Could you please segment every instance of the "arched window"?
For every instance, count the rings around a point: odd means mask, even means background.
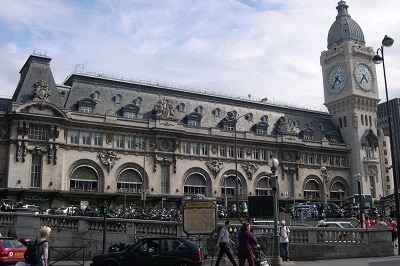
[[[178,112],[185,112],[185,104],[184,103],[180,103],[177,107]]]
[[[305,185],[304,192],[304,199],[314,200],[316,199],[320,199],[319,185],[317,181],[312,179],[310,181],[309,179]]]
[[[343,198],[345,195],[345,187],[341,181],[337,181],[333,183],[331,188],[330,191],[330,198],[333,199],[340,200],[340,203],[342,203]]]
[[[137,106],[141,107],[143,103],[143,99],[141,97],[137,97],[134,101],[134,104]]]
[[[272,195],[272,191],[270,178],[266,176],[264,176],[259,179],[256,185],[255,192],[256,195]]]
[[[225,178],[222,179],[221,188],[221,195],[225,195],[225,192],[227,196],[235,196],[236,194],[236,179],[234,175],[230,175]],[[239,180],[238,186],[239,184],[239,195],[241,195],[241,183],[239,178],[238,182]]]
[[[120,173],[117,179],[117,189],[125,189],[125,191],[134,192],[139,192],[140,188],[141,190],[143,186],[143,181],[142,174],[136,169],[126,169]]]
[[[90,166],[81,166],[77,168],[73,171],[73,172],[70,179],[70,190],[79,191],[98,191],[98,174],[96,170],[92,167]]]
[[[116,104],[120,104],[122,99],[122,96],[119,94],[118,94],[114,96],[114,101]]]
[[[186,178],[184,186],[184,195],[201,194],[205,195],[207,194],[206,185],[206,180],[204,176],[198,173],[193,173]]]
[[[219,108],[215,108],[212,113],[215,117],[220,117],[221,111]]]
[[[95,91],[92,95],[92,99],[96,101],[100,101],[100,97],[101,93],[99,91]]]

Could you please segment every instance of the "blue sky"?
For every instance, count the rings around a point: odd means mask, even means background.
[[[20,69],[28,57],[35,49],[42,50],[52,58],[51,65],[56,82],[60,84],[76,67],[85,69],[183,85],[221,94],[248,97],[255,100],[267,97],[271,101],[324,110],[322,73],[319,59],[321,52],[327,49],[327,34],[337,14],[336,7],[339,0],[120,0],[1,0],[2,6],[0,10],[0,97],[11,97],[18,82]],[[363,30],[367,45],[378,48],[385,33],[395,39],[395,44],[385,51],[389,98],[400,97],[400,60],[400,30],[400,0],[347,0],[350,14]],[[382,66],[377,66],[377,74],[381,100],[385,99]]]

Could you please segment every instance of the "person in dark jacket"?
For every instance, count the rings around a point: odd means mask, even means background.
[[[238,244],[239,242],[238,250],[238,254],[239,266],[243,266],[245,265],[245,261],[247,260],[249,266],[254,266],[255,264],[253,249],[255,247],[259,247],[257,240],[253,234],[250,230],[250,224],[246,222],[242,224],[241,230],[238,236]]]

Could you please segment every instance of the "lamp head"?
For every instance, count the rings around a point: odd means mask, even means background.
[[[393,45],[394,41],[392,38],[386,35],[385,35],[384,39],[382,41],[382,45],[385,47],[391,47]]]
[[[322,173],[326,173],[327,171],[326,167],[325,166],[321,166],[320,169],[320,170]]]
[[[372,60],[375,64],[379,64],[383,62],[383,58],[379,55],[377,54],[373,56]]]
[[[227,112],[227,117],[230,118],[234,118],[234,113],[230,111],[231,112]]]
[[[272,168],[273,167],[275,168],[279,166],[279,162],[278,159],[274,158],[272,158],[268,161],[268,165]]]

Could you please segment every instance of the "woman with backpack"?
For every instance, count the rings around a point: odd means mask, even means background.
[[[48,258],[49,244],[48,239],[50,235],[51,231],[51,228],[46,226],[43,226],[40,230],[40,235],[39,246],[41,246],[40,251],[41,249],[39,260],[36,266],[48,266]]]

